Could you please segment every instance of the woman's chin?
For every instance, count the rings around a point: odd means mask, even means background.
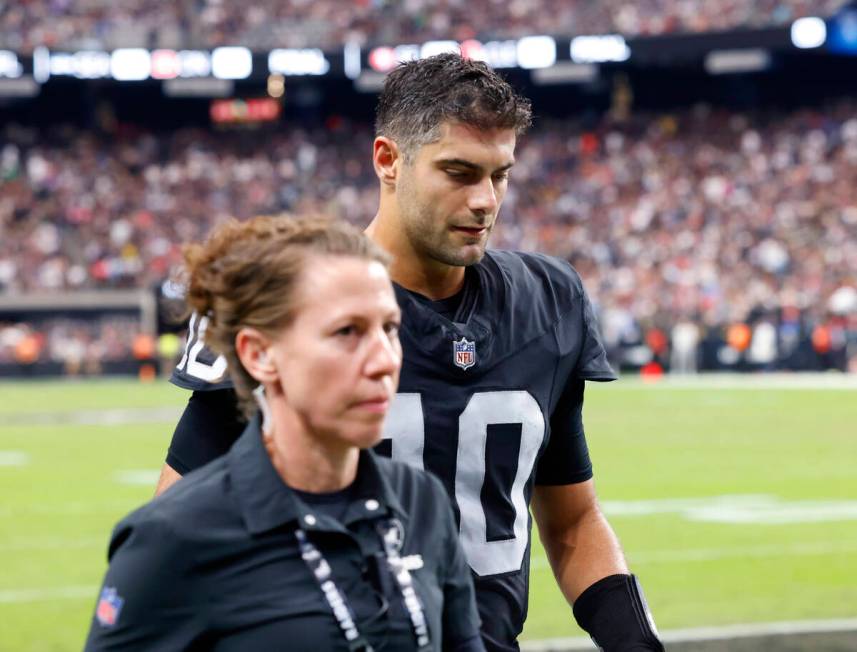
[[[382,440],[383,432],[383,422],[377,425],[362,425],[362,427],[356,428],[345,437],[349,443],[361,449],[365,449],[375,447]]]

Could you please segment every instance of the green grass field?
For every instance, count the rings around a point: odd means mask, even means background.
[[[610,386],[591,386],[587,394],[586,425],[600,497],[635,572],[642,578],[660,629],[774,621],[855,617],[857,611],[857,391],[851,389],[716,389],[649,386],[624,381]],[[81,649],[105,565],[106,546],[112,525],[124,514],[149,498],[185,393],[164,383],[107,380],[81,383],[0,383],[0,651],[61,651]],[[580,635],[567,606],[559,595],[540,548],[534,544],[530,612],[525,634],[528,639]],[[114,424],[94,423],[114,417]]]

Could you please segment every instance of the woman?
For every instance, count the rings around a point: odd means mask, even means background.
[[[210,318],[204,341],[226,357],[249,425],[227,455],[190,474],[168,492],[123,520],[115,529],[109,549],[109,564],[86,649],[195,650],[481,650],[471,576],[460,548],[450,503],[440,482],[420,471],[376,456],[368,449],[380,441],[385,415],[395,394],[402,357],[397,332],[400,314],[386,268],[386,255],[357,231],[345,225],[312,219],[262,218],[222,225],[205,244],[186,247],[189,307]]]

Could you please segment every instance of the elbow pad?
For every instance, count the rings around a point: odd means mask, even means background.
[[[664,648],[637,578],[633,575],[618,574],[603,578],[587,588],[574,603],[573,612],[578,624],[588,633],[602,652],[663,652]]]

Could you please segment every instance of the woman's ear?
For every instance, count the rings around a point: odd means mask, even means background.
[[[235,339],[236,354],[244,367],[251,376],[260,383],[273,384],[277,379],[277,370],[270,350],[271,344],[268,338],[255,328],[245,327],[239,330]]]

